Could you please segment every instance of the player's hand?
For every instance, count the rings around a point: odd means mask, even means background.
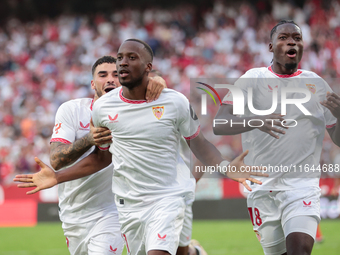
[[[263,173],[258,170],[264,170],[267,168],[263,167],[253,166],[249,166],[244,164],[244,159],[246,155],[247,155],[249,151],[247,150],[237,157],[230,163],[228,167],[229,171],[225,173],[227,177],[242,184],[247,190],[252,191],[252,190],[246,182],[247,180],[261,185],[263,183],[262,182],[250,176],[255,176],[268,177],[268,174]]]
[[[330,110],[334,117],[335,117],[338,119],[340,119],[340,98],[337,94],[333,92],[334,93],[327,92],[326,98],[327,99],[322,102],[320,102],[321,104],[322,105]]]
[[[112,137],[111,132],[108,128],[104,127],[94,127],[92,119],[91,118],[90,125],[90,131],[88,135],[89,142],[93,145],[99,146],[102,145],[107,144],[111,144],[112,142]]]
[[[158,99],[160,95],[164,88],[167,88],[165,80],[161,77],[159,76],[155,76],[154,78],[150,77],[148,78],[149,80],[147,87],[146,96],[145,95],[146,100],[148,103],[154,101]]]
[[[16,186],[20,188],[25,188],[36,187],[36,188],[25,193],[28,195],[33,194],[41,190],[47,189],[52,187],[56,185],[57,181],[56,174],[53,169],[52,169],[42,162],[39,158],[35,157],[35,160],[37,164],[41,167],[40,171],[34,174],[20,175],[16,175],[14,179],[13,180],[21,183]]]
[[[284,134],[285,134],[285,131],[277,127],[279,127],[287,129],[289,128],[282,125],[282,121],[284,121],[283,115],[277,114],[273,114],[265,116],[258,118],[263,120],[264,124],[262,127],[259,127],[257,128],[263,132],[267,133],[277,139],[279,139],[279,136],[275,133]],[[256,125],[258,124],[253,124]]]

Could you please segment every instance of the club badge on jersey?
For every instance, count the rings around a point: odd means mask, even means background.
[[[164,111],[164,106],[155,106],[157,107],[152,107],[152,110],[154,115],[158,120],[161,119],[162,115],[163,117]]]
[[[313,84],[306,84],[307,87],[311,93],[315,94],[316,92],[316,86]]]

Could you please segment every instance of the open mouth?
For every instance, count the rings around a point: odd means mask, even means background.
[[[292,58],[296,57],[297,51],[295,49],[291,49],[289,50],[288,50],[286,54],[287,54],[288,57]]]
[[[112,86],[106,88],[103,90],[107,93],[115,89],[115,87],[110,87]]]

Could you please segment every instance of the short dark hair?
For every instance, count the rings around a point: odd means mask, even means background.
[[[94,75],[95,70],[97,66],[102,64],[104,63],[108,63],[113,64],[111,63],[116,63],[116,58],[111,56],[104,56],[100,58],[93,64],[92,69],[92,75]]]
[[[145,48],[149,54],[151,58],[151,62],[153,61],[153,57],[154,55],[151,47],[145,42],[141,40],[133,38],[125,40],[128,41],[133,41],[143,44]]]
[[[278,26],[289,23],[289,24],[293,24],[300,28],[301,31],[301,28],[292,20],[282,20],[278,22],[272,29],[270,34],[270,38],[271,40],[273,35],[276,31]]]

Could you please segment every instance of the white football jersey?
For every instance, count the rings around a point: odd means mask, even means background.
[[[318,186],[321,172],[318,168],[320,159],[325,129],[333,127],[338,122],[328,109],[321,105],[320,102],[326,99],[326,93],[332,91],[328,84],[320,77],[312,71],[299,70],[291,75],[283,75],[275,74],[270,67],[266,68],[255,68],[248,71],[236,81],[235,86],[241,88],[244,96],[245,113],[244,117],[257,117],[249,110],[248,99],[248,88],[252,87],[253,91],[252,103],[255,109],[260,110],[267,110],[271,108],[273,100],[273,93],[278,92],[278,102],[275,113],[281,114],[281,92],[283,88],[301,88],[308,89],[311,93],[311,99],[303,105],[312,115],[305,115],[296,105],[290,104],[287,105],[287,112],[284,118],[296,121],[297,125],[286,130],[284,135],[279,134],[279,139],[274,138],[268,134],[257,129],[247,132],[242,133],[242,140],[243,150],[249,149],[249,153],[244,162],[249,165],[257,165],[272,166],[268,170],[271,178],[262,178],[263,185],[252,184],[252,190],[288,190],[294,188],[310,186]],[[287,98],[292,99],[303,98],[306,96],[301,93],[287,93]],[[229,92],[223,100],[223,104],[233,104],[233,94]],[[291,126],[295,125],[294,121],[289,121],[286,125]]]
[[[65,223],[76,224],[83,223],[91,221],[117,210],[114,201],[114,196],[112,192],[112,182],[113,166],[111,165],[92,175],[71,181],[62,183],[58,185],[60,216],[61,221]],[[66,144],[70,144],[88,134],[90,127],[90,123],[92,112],[93,99],[86,98],[69,101],[61,105],[57,112],[51,142],[61,142]],[[96,148],[93,146],[77,160],[74,164],[86,157]]]
[[[136,207],[148,204],[166,196],[174,196],[179,195],[186,196],[187,202],[192,201],[194,194],[193,190],[188,190],[188,185],[192,185],[192,181],[188,167],[185,175],[177,163],[179,156],[179,146],[181,135],[191,140],[199,134],[200,128],[198,119],[185,96],[171,89],[164,89],[158,100],[149,104],[144,100],[128,100],[122,94],[122,89],[117,89],[106,94],[95,102],[93,110],[93,122],[95,126],[101,126],[109,128],[112,132],[113,142],[110,147],[114,167],[113,184],[113,191],[119,197],[124,198]]]

